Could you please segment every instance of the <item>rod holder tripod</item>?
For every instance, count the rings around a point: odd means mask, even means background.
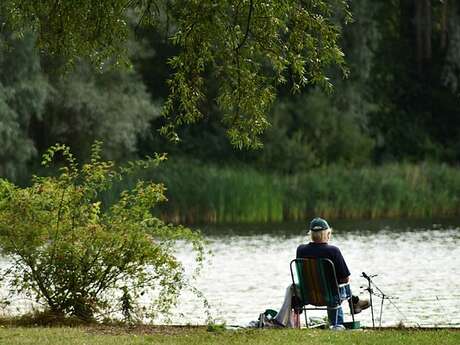
[[[375,296],[381,298],[380,312],[379,321],[379,328],[381,327],[382,319],[383,308],[385,299],[389,300],[394,298],[385,294],[375,283],[372,279],[373,278],[377,276],[376,274],[372,275],[369,275],[364,272],[362,272],[362,277],[366,279],[368,284],[365,290],[369,292],[371,312],[372,318],[372,327],[375,328],[375,319],[374,315],[373,298],[371,297]],[[373,290],[375,289],[376,291]]]

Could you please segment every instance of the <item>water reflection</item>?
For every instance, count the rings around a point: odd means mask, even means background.
[[[340,247],[352,273],[352,287],[354,294],[368,296],[362,287],[367,282],[360,276],[363,271],[369,274],[379,274],[374,279],[377,285],[387,294],[395,298],[392,303],[386,302],[384,306],[382,325],[395,325],[401,322],[407,325],[436,326],[460,326],[459,304],[460,296],[460,281],[458,274],[460,251],[460,220],[391,221],[350,221],[342,220],[330,221],[334,229],[332,243]],[[284,295],[285,288],[290,282],[289,262],[294,258],[297,246],[307,240],[305,224],[295,223],[268,225],[232,225],[209,227],[201,227],[209,242],[209,247],[213,253],[209,258],[195,286],[204,293],[212,307],[211,312],[214,319],[230,324],[245,325],[257,318],[258,314],[268,308],[279,309]],[[180,304],[173,314],[172,322],[183,324],[187,323],[200,324],[207,320],[202,301],[190,292],[184,292],[180,299]],[[193,272],[195,267],[190,257],[191,247],[179,246],[178,255],[186,267],[187,272]],[[371,325],[371,314],[369,309],[358,315],[358,319],[365,325]],[[380,314],[380,304],[377,298],[375,316]],[[324,313],[310,314],[322,317]],[[152,296],[145,296],[147,302]],[[24,312],[25,304],[20,311]],[[1,291],[0,296],[7,292]]]
[[[460,231],[454,220],[410,221],[397,222],[393,221],[365,222],[339,221],[330,222],[335,229],[332,243],[340,247],[352,273],[352,287],[354,294],[367,295],[362,287],[366,282],[360,275],[362,271],[379,275],[373,279],[386,294],[396,299],[384,303],[382,325],[395,325],[401,322],[407,325],[460,325],[460,318],[458,314],[460,291],[460,281],[457,274],[460,252]],[[307,240],[303,224],[279,224],[268,226],[248,226],[206,227],[202,230],[208,237],[213,254],[197,285],[209,299],[214,317],[230,324],[244,324],[257,318],[257,314],[268,308],[278,309],[282,301],[285,287],[290,281],[289,263],[295,254],[296,247]],[[185,294],[181,300],[181,307],[184,317],[176,318],[175,322],[187,322],[198,323],[204,321],[201,304],[191,294]],[[358,315],[361,322],[367,325],[371,324],[370,310]],[[180,248],[179,257],[186,259],[188,248]],[[378,317],[380,306],[379,302],[375,312]],[[322,312],[313,315],[323,316]]]
[[[384,231],[393,232],[424,232],[431,229],[458,229],[460,226],[460,218],[434,218],[430,219],[394,219],[372,220],[360,220],[340,219],[328,220],[336,233],[372,233]],[[281,236],[292,236],[304,234],[309,223],[307,222],[289,222],[269,224],[230,224],[208,225],[195,226],[193,227],[199,229],[207,236],[212,237],[216,236],[218,237],[238,235],[248,236],[266,234]]]

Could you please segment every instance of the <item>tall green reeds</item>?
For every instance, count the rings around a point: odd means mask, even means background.
[[[220,167],[187,161],[170,161],[140,177],[163,182],[167,188],[168,202],[161,207],[162,216],[174,222],[197,223],[258,222],[276,222],[292,220],[301,220],[316,215],[333,218],[380,218],[450,216],[460,213],[460,170],[446,165],[430,163],[418,164],[397,164],[351,169],[339,165],[309,171],[302,174],[287,176],[259,172],[249,167]]]
[[[165,216],[175,221],[191,223],[203,222],[210,223],[239,222],[274,222],[283,220],[283,192],[278,178],[268,175],[261,174],[252,169],[244,168],[219,168],[212,166],[204,166],[184,162],[176,163],[168,162],[154,173],[154,177],[165,183],[167,187],[167,194],[169,201],[163,209]]]
[[[440,164],[421,164],[417,165],[403,164],[394,164],[379,167],[352,169],[336,166],[324,169],[311,171],[303,175],[295,177],[298,194],[294,200],[290,197],[285,198],[285,204],[289,209],[302,207],[296,200],[304,198],[306,200],[303,212],[297,212],[304,216],[308,214],[319,214],[330,217],[361,218],[372,218],[449,216],[457,214],[460,209],[460,170]]]

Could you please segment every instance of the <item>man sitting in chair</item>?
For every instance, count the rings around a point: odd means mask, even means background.
[[[335,246],[327,244],[331,237],[332,230],[327,221],[321,218],[314,218],[310,224],[310,234],[312,242],[298,246],[296,257],[297,259],[306,258],[325,258],[331,260],[334,265],[337,279],[339,284],[349,282],[350,273],[345,261],[339,249]],[[288,287],[283,305],[275,318],[275,323],[285,326],[291,326],[290,321],[290,314],[293,306],[291,301],[294,294],[294,285]],[[341,307],[334,310],[328,310],[328,319],[333,329],[343,329],[343,311]],[[361,300],[356,296],[352,296],[352,301],[355,315],[370,306],[368,300]],[[350,297],[350,291],[349,286],[340,287],[340,294],[344,297]]]

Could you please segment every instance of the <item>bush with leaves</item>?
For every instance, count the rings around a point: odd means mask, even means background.
[[[11,264],[0,273],[12,293],[24,295],[42,304],[51,312],[58,315],[72,315],[85,320],[119,314],[129,318],[134,315],[150,317],[166,312],[176,303],[178,294],[188,283],[182,265],[173,255],[174,244],[178,239],[191,242],[199,268],[203,258],[203,243],[200,234],[184,227],[168,225],[152,215],[153,207],[165,200],[164,185],[139,181],[132,190],[122,192],[117,202],[110,206],[102,204],[100,200],[102,193],[107,190],[118,180],[143,168],[154,166],[166,158],[162,154],[144,161],[133,162],[124,167],[117,167],[114,162],[101,160],[101,143],[95,143],[92,148],[91,162],[79,166],[67,146],[58,144],[50,148],[43,158],[43,164],[49,166],[59,153],[64,159],[58,176],[34,177],[30,187],[20,188],[5,180],[0,180],[0,242],[1,254],[9,258]],[[141,306],[138,301],[141,295],[155,291],[155,298],[149,306]]]

